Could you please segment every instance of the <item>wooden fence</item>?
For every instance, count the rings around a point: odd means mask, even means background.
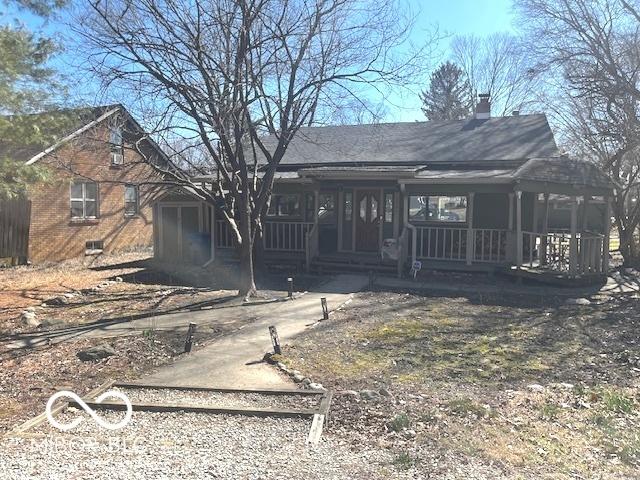
[[[31,201],[24,199],[16,199],[6,200],[0,199],[0,258],[13,258],[19,260],[26,260],[28,253],[28,247],[30,220]]]

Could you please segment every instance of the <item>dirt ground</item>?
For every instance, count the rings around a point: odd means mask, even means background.
[[[236,294],[234,290],[229,290],[230,286],[202,269],[157,264],[145,251],[71,260],[57,264],[0,269],[0,334],[19,333],[38,330],[19,321],[21,314],[28,307],[34,307],[37,318],[45,323],[40,328],[47,329],[85,323],[129,318],[152,311],[170,311],[188,305],[203,305],[207,302]]]
[[[640,478],[640,297],[594,297],[591,306],[565,305],[564,299],[496,296],[445,298],[381,292],[358,293],[352,305],[303,335],[294,345],[285,345],[283,361],[310,378],[336,390],[331,431],[356,446],[364,442],[395,451],[394,469],[418,478]]]

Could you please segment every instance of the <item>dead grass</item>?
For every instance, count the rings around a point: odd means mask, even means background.
[[[392,444],[397,456],[396,468],[403,470],[437,464],[429,456],[446,456],[494,469],[495,478],[637,478],[640,465],[640,359],[637,352],[640,324],[638,299],[622,298],[591,307],[567,306],[552,297],[532,301],[523,298],[437,298],[379,292],[360,294],[350,307],[284,349],[287,363],[317,381],[340,390],[385,388],[392,392],[392,400],[382,396],[378,403],[350,402],[337,396],[336,414],[352,431],[373,432]],[[408,440],[406,430],[415,428],[416,436]],[[409,447],[418,449],[416,456],[405,454]],[[434,475],[444,470],[432,470],[420,470]]]

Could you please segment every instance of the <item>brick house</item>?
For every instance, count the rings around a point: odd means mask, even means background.
[[[147,137],[141,127],[120,104],[71,112],[73,128],[56,143],[43,151],[37,151],[27,146],[20,146],[18,159],[24,159],[27,164],[41,164],[50,169],[49,179],[44,183],[33,187],[28,194],[31,207],[26,259],[32,262],[57,261],[87,255],[119,251],[153,244],[152,200],[160,193],[159,175],[149,162],[166,162],[166,157],[157,144]],[[16,158],[15,150],[11,155]]]

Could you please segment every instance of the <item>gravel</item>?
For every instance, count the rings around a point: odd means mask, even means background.
[[[321,395],[269,395],[253,393],[233,393],[198,391],[159,389],[127,389],[119,389],[124,392],[132,402],[153,403],[185,404],[201,406],[274,408],[289,409],[312,409],[318,407]]]
[[[95,424],[86,413],[69,411],[63,414],[61,420],[67,421],[80,415],[85,419],[73,432],[61,433],[45,424],[38,430],[47,434],[44,439],[5,439],[0,445],[0,479],[63,479],[73,478],[112,479],[116,478],[139,479],[217,478],[222,479],[346,479],[418,478],[401,472],[390,475],[392,456],[386,451],[361,445],[350,447],[330,435],[324,435],[319,445],[312,447],[305,444],[311,420],[200,414],[178,412],[168,413],[135,412],[130,423],[123,429],[115,432],[102,429]],[[122,418],[122,412],[99,412],[102,418],[115,423]]]

